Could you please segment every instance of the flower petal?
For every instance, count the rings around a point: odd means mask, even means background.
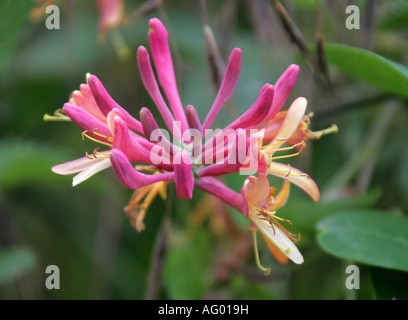
[[[115,148],[113,148],[110,153],[110,157],[113,169],[120,182],[126,187],[130,189],[136,190],[144,186],[160,181],[169,181],[174,179],[174,172],[168,172],[156,174],[144,174],[135,170],[131,163],[123,152]]]
[[[79,88],[80,88],[80,91],[76,90],[73,92],[69,101],[70,102],[85,109],[86,111],[102,122],[106,122],[106,116],[102,114],[94,99],[90,89],[88,85],[86,84],[81,84]]]
[[[172,151],[174,146],[172,144],[165,136],[165,135],[161,130],[158,125],[153,115],[150,111],[150,110],[144,107],[140,110],[140,120],[142,124],[146,139],[153,143],[159,142],[159,141],[155,139],[158,132],[160,132],[159,136],[161,137],[161,142],[162,144],[166,144],[167,146],[166,150],[171,151]]]
[[[201,134],[202,136],[202,127],[201,122],[198,116],[197,111],[192,105],[187,105],[185,109],[186,117],[190,129],[194,129],[199,131]]]
[[[139,46],[137,53],[137,61],[142,81],[146,90],[149,94],[157,107],[168,129],[172,132],[173,128],[173,123],[174,119],[172,114],[169,109],[162,95],[156,80],[151,64],[149,55],[145,47]]]
[[[303,97],[299,97],[292,103],[280,128],[276,136],[270,143],[264,151],[271,155],[278,149],[288,140],[289,140],[296,131],[298,127],[304,116],[307,104],[307,100]]]
[[[279,263],[286,264],[289,260],[289,259],[285,253],[284,253],[271,241],[261,232],[261,234],[268,248],[271,253]]]
[[[290,95],[292,90],[296,83],[300,70],[299,66],[292,64],[286,70],[280,77],[276,83],[274,87],[275,87],[275,92],[273,101],[270,109],[267,115],[263,121],[267,121],[273,118],[282,108]]]
[[[89,75],[87,79],[88,84],[91,90],[93,96],[101,112],[106,116],[109,112],[115,108],[119,109],[124,115],[126,119],[127,124],[129,128],[143,134],[143,129],[140,122],[134,118],[113,99],[107,91],[100,80],[94,75]]]
[[[150,149],[145,148],[138,140],[130,136],[130,132],[127,126],[125,121],[119,116],[114,116],[113,119],[114,134],[113,137],[113,147],[122,151],[128,157],[130,161],[135,161],[139,162],[150,163]]]
[[[246,138],[244,129],[237,131],[233,141],[231,145],[227,146],[228,150],[227,156],[221,161],[217,163],[209,165],[198,171],[197,175],[201,177],[204,176],[217,176],[237,172],[245,162],[246,156]],[[244,143],[240,143],[243,139],[244,137]],[[243,157],[239,157],[242,155],[239,153],[243,153]],[[244,134],[239,135],[240,132]]]
[[[274,198],[273,204],[271,205],[269,205],[269,210],[272,211],[276,211],[285,205],[289,197],[290,186],[290,182],[287,180],[285,180],[283,185],[279,192]]]
[[[105,151],[99,153],[102,157],[91,158],[85,157],[74,160],[61,164],[52,167],[51,170],[55,173],[62,175],[68,175],[73,174],[81,172],[73,178],[73,186],[75,186],[87,179],[96,173],[110,167],[111,166],[109,158],[104,156],[109,156],[109,151]]]
[[[288,165],[272,161],[269,168],[269,174],[282,178],[296,185],[302,189],[316,202],[320,199],[320,193],[318,187],[312,178],[306,174],[299,170]]]
[[[96,131],[100,134],[106,137],[110,136],[111,133],[107,125],[96,118],[82,108],[78,106],[71,103],[65,103],[63,107],[63,111],[80,129],[84,131],[88,131],[88,134],[92,136],[92,131]],[[99,140],[105,140],[104,138],[99,136],[98,134],[93,137]]]
[[[264,202],[268,198],[270,190],[270,186],[268,178],[265,174],[258,174],[257,178],[256,176],[248,176],[244,182],[241,192],[247,201],[248,203],[255,204],[260,204]]]
[[[261,90],[259,95],[257,99],[253,105],[243,114],[237,119],[230,124],[222,130],[214,130],[218,132],[208,139],[207,138],[202,150],[209,150],[209,147],[214,145],[214,143],[223,142],[224,140],[219,138],[230,136],[229,135],[234,133],[235,130],[242,129],[250,129],[256,126],[265,116],[268,111],[272,101],[273,97],[273,86],[269,84],[265,84]]]
[[[167,97],[176,120],[181,122],[181,129],[183,133],[188,127],[183,108],[178,91],[172,59],[168,41],[168,34],[166,28],[158,18],[152,18],[149,22],[149,29],[148,36],[153,58],[160,83]]]
[[[237,129],[240,128],[245,128],[254,127],[260,123],[264,119],[268,112],[273,100],[274,94],[274,87],[269,84],[265,84],[261,90],[259,95],[257,99],[253,105],[243,114],[237,119],[225,128]]]
[[[202,126],[203,130],[211,128],[212,125],[216,117],[221,109],[227,101],[233,94],[237,85],[241,68],[241,59],[242,53],[239,48],[234,48],[231,53],[228,62],[227,66],[220,88],[213,104],[204,121]]]
[[[100,18],[98,28],[98,32],[101,34],[107,33],[108,29],[118,26],[122,20],[124,16],[124,11],[123,0],[97,0],[97,3],[100,14]]]
[[[77,175],[73,178],[73,184],[71,185],[75,186],[82,182],[86,180],[95,174],[101,171],[110,167],[111,167],[111,163],[109,158],[98,158],[90,160],[93,161],[92,165],[87,167],[86,169],[82,171]]]
[[[265,237],[269,240],[290,259],[297,264],[303,264],[304,260],[302,255],[294,243],[275,225],[273,228],[266,224],[266,222],[261,220],[255,215],[250,214],[249,218],[256,226]]]
[[[192,199],[193,192],[194,186],[194,180],[192,168],[193,164],[188,152],[184,150],[175,154],[173,163],[177,195],[179,199]]]
[[[54,173],[62,175],[69,175],[77,173],[82,171],[93,165],[98,162],[102,161],[104,159],[102,158],[98,158],[94,159],[86,157],[81,157],[83,158],[76,159],[68,162],[53,166],[51,169]],[[107,156],[110,152],[108,151],[104,151],[99,153],[106,153]]]

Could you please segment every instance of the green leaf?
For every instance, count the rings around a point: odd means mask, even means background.
[[[0,283],[6,282],[21,276],[25,274],[34,269],[37,265],[37,260],[35,254],[30,250],[26,248],[13,248],[9,249],[0,250]]]
[[[29,12],[33,7],[35,1],[25,0],[18,1],[6,0],[2,0],[0,3],[0,72],[4,68],[14,52],[18,37],[17,37],[27,20]]]
[[[180,232],[173,233],[176,237],[175,243],[171,244],[168,251],[164,267],[164,287],[170,299],[178,300],[193,299],[203,299],[205,294],[209,287],[210,281],[209,282],[208,264],[210,252],[208,238],[205,233],[203,231],[195,233],[194,239],[188,239],[184,233]]]
[[[406,28],[408,24],[408,11],[406,8],[405,10],[401,10],[398,12],[392,13],[383,20],[380,24],[380,28],[384,30],[391,30],[399,28]]]
[[[344,71],[365,81],[380,88],[403,96],[408,97],[408,68],[372,52],[354,47],[331,43],[327,43],[326,48],[327,58],[328,62]]]
[[[51,167],[59,163],[64,162],[63,157],[48,146],[32,141],[26,141],[18,139],[5,139],[0,142],[0,152],[1,156],[0,161],[0,190],[5,190],[27,182],[31,183],[43,181],[57,181],[56,175],[51,172]]]
[[[318,224],[318,233],[317,238],[320,245],[324,250],[331,254],[340,258],[352,260],[360,263],[403,271],[408,271],[408,218],[400,216],[393,216],[384,212],[373,210],[350,211],[346,211],[327,217]]]
[[[375,293],[376,299],[382,300],[401,299],[408,300],[408,292],[405,284],[408,284],[408,273],[404,272],[386,269],[373,267],[371,270],[371,277]]]
[[[314,232],[318,222],[324,218],[336,213],[354,209],[366,209],[372,207],[380,198],[383,192],[380,188],[374,188],[365,194],[363,195],[357,195],[342,199],[327,201],[322,200],[316,203],[312,201],[309,197],[303,194],[303,190],[299,190],[292,187],[291,193],[291,197],[286,205],[279,209],[278,215],[285,218],[290,218],[294,224],[295,231],[306,232]]]

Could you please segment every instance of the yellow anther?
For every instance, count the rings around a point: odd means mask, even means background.
[[[316,131],[311,132],[313,138],[318,139],[322,136],[325,135],[333,133],[337,133],[338,132],[338,128],[337,125],[333,124],[328,128],[322,130]]]
[[[65,121],[70,122],[71,120],[69,117],[64,114],[63,113],[61,109],[57,109],[52,116],[48,114],[44,114],[43,119],[45,121]]]

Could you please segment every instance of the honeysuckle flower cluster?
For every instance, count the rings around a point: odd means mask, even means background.
[[[295,245],[297,238],[283,227],[283,223],[290,223],[290,221],[277,216],[276,212],[287,200],[291,183],[303,189],[315,201],[319,201],[319,190],[315,182],[306,174],[297,169],[276,160],[298,155],[306,148],[305,140],[318,138],[323,134],[336,131],[336,126],[315,133],[309,129],[310,116],[305,115],[307,101],[302,97],[295,99],[287,111],[281,111],[298,79],[299,66],[290,65],[274,85],[268,83],[263,86],[253,104],[247,111],[223,129],[213,130],[212,126],[219,112],[235,91],[241,67],[241,49],[235,48],[231,52],[222,82],[213,104],[202,123],[193,105],[183,106],[178,90],[166,29],[159,19],[154,18],[149,21],[148,39],[156,73],[154,72],[148,50],[141,45],[137,52],[137,61],[143,83],[161,116],[166,128],[160,128],[152,112],[146,107],[141,108],[138,119],[132,116],[111,97],[101,82],[95,75],[87,74],[86,82],[73,92],[68,102],[52,116],[46,115],[44,119],[73,121],[82,131],[82,137],[90,139],[105,147],[103,150],[97,149],[84,157],[52,167],[52,171],[58,174],[76,174],[73,180],[74,187],[98,172],[111,167],[119,180],[124,186],[135,191],[125,210],[130,217],[132,225],[140,232],[146,227],[143,222],[147,209],[158,194],[165,198],[167,184],[174,181],[178,198],[192,199],[195,186],[217,197],[238,210],[250,220],[252,231],[260,231],[272,252],[281,263],[290,259],[296,263],[303,263],[303,257]],[[240,192],[235,192],[224,184],[218,177],[237,172],[247,175]],[[276,194],[276,188],[270,186],[268,175],[280,177],[285,181],[280,191]],[[291,151],[290,155],[275,155],[283,151]]]

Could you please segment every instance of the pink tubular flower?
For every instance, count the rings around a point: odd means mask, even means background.
[[[80,85],[79,90],[73,92],[69,102],[53,116],[46,115],[45,119],[71,120],[83,131],[81,135],[107,147],[105,151],[95,150],[92,155],[52,167],[53,172],[60,174],[75,174],[73,185],[80,183],[99,171],[111,167],[119,180],[125,187],[136,190],[126,209],[134,227],[139,231],[144,229],[143,221],[147,208],[158,193],[165,199],[165,190],[168,183],[174,180],[178,198],[192,199],[195,186],[221,199],[226,203],[240,211],[250,219],[254,229],[261,231],[275,256],[284,262],[287,257],[297,263],[301,263],[303,258],[291,241],[295,238],[281,226],[274,211],[285,203],[289,192],[289,182],[305,190],[315,202],[319,199],[319,191],[315,182],[307,175],[292,167],[275,161],[289,156],[274,156],[277,152],[295,149],[299,151],[291,156],[300,154],[307,139],[316,138],[335,129],[318,132],[308,130],[309,117],[304,115],[306,107],[306,98],[297,98],[287,111],[281,111],[295,84],[299,73],[299,67],[291,64],[274,86],[267,83],[261,89],[252,106],[241,116],[221,130],[211,132],[211,126],[222,107],[233,94],[237,84],[241,66],[242,51],[236,47],[231,52],[221,86],[205,119],[201,122],[194,107],[190,105],[183,107],[178,90],[166,29],[159,19],[154,18],[149,21],[148,39],[157,76],[155,75],[148,50],[142,46],[137,50],[137,61],[142,81],[159,112],[167,128],[160,128],[149,108],[141,108],[138,120],[132,116],[111,97],[99,79],[94,75],[87,75],[87,83]],[[241,193],[233,191],[215,177],[238,172],[246,174],[258,173],[257,177],[251,175],[245,180]],[[283,178],[285,182],[281,192],[275,196],[267,178],[269,174]]]
[[[124,5],[123,0],[96,0],[97,6],[100,14],[98,26],[98,30],[99,34],[103,35],[110,29],[118,26],[122,21],[124,17]]]

